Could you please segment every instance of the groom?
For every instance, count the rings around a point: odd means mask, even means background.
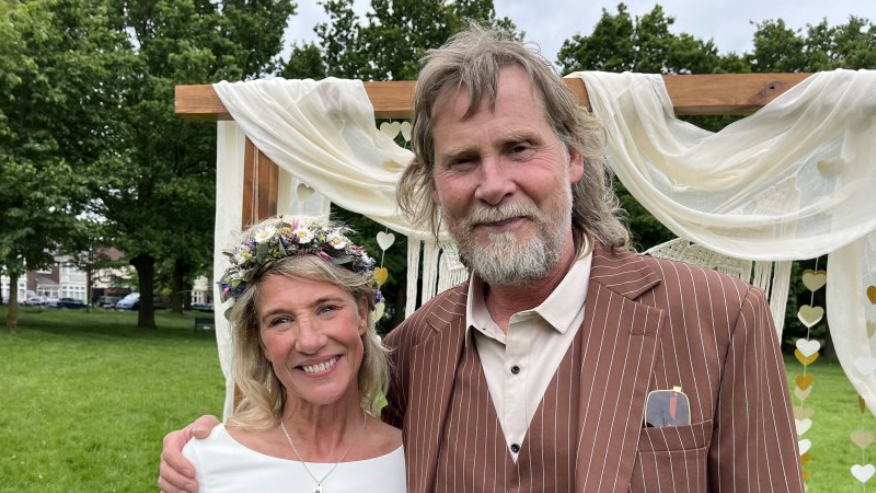
[[[630,250],[628,233],[616,216],[617,202],[605,169],[601,123],[582,110],[546,61],[519,43],[475,26],[428,55],[416,87],[413,146],[416,155],[399,184],[399,204],[416,224],[447,227],[472,275],[470,281],[436,296],[388,336],[396,369],[383,418],[404,430],[409,492],[559,491],[604,492],[803,491],[786,378],[764,292],[733,278],[686,264],[638,255]],[[193,426],[166,436],[159,486],[168,493],[193,484],[177,472],[185,464],[179,453]]]

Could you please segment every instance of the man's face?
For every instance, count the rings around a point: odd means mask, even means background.
[[[444,94],[436,104],[434,131],[435,158],[433,199],[442,209],[443,217],[465,263],[489,284],[513,286],[544,278],[565,259],[570,259],[574,252],[571,224],[571,184],[580,180],[583,170],[582,156],[568,150],[557,137],[543,115],[525,71],[516,65],[500,70],[495,109],[491,111],[485,99],[476,114],[468,118],[463,117],[469,105],[469,96],[464,92]]]

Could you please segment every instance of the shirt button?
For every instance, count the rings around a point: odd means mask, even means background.
[[[518,453],[520,449],[520,445],[515,443],[513,443],[510,447],[511,451],[514,453]]]
[[[516,375],[520,373],[521,369],[520,366],[516,365],[515,365],[511,367],[511,370],[512,374]]]

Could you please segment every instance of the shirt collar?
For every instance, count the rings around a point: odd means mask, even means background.
[[[583,309],[586,298],[592,258],[592,249],[586,249],[586,253],[577,259],[559,284],[543,303],[534,309],[518,313],[535,312],[560,333],[566,332]],[[466,333],[465,342],[467,345],[472,327],[487,336],[504,343],[505,339],[505,334],[491,318],[485,304],[483,294],[484,282],[473,273],[469,285],[466,307]]]

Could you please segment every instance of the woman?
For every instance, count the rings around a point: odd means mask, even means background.
[[[235,300],[228,313],[233,333],[233,376],[240,390],[240,400],[228,422],[215,428],[207,440],[190,440],[183,453],[193,463],[200,492],[328,493],[362,491],[405,492],[404,457],[400,430],[383,423],[375,416],[389,375],[386,353],[376,334],[370,312],[381,298],[374,277],[374,261],[361,248],[349,242],[342,227],[305,219],[273,218],[251,228],[235,250],[226,253],[232,262],[222,279],[223,300]]]

